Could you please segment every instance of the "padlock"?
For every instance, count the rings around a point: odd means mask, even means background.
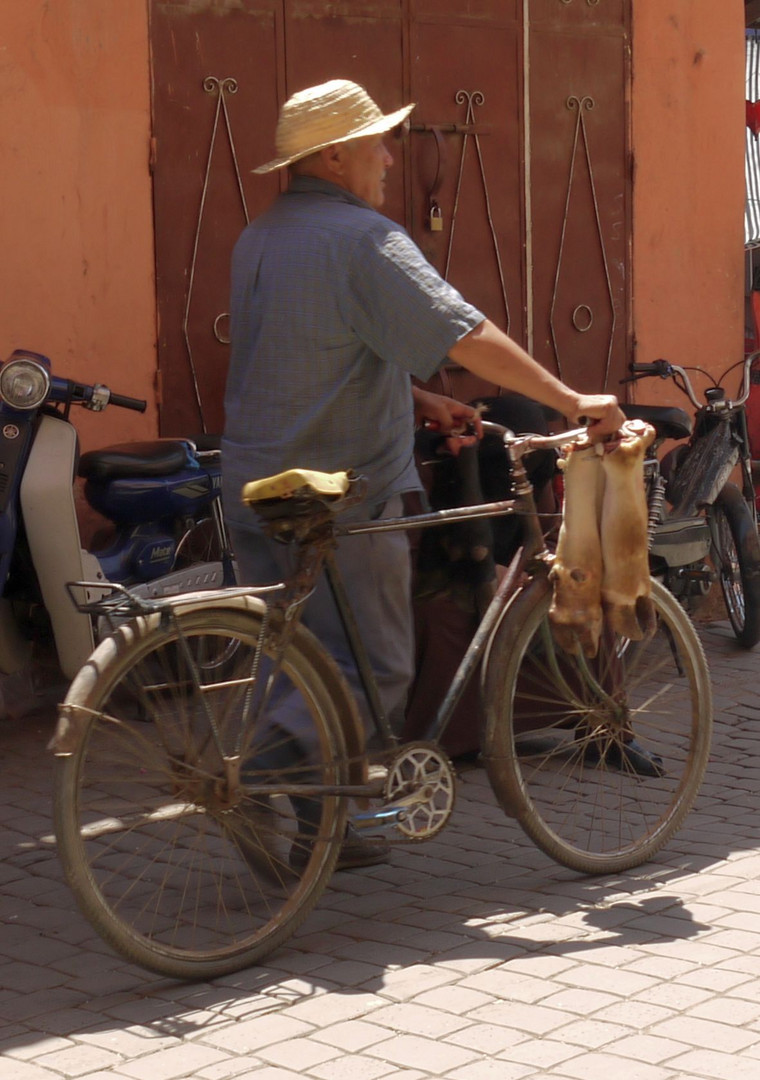
[[[443,229],[443,221],[441,208],[437,203],[433,203],[430,208],[429,221],[429,227],[432,232],[441,232]]]

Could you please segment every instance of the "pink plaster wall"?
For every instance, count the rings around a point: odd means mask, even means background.
[[[634,153],[633,244],[633,304],[636,359],[647,362],[662,356],[684,365],[696,363],[718,374],[742,356],[744,339],[743,295],[744,291],[743,234],[744,180],[744,6],[741,0],[637,0],[633,4],[633,60],[632,133]],[[651,384],[642,383],[636,394],[639,401],[651,400]],[[673,402],[685,402],[676,392]]]
[[[0,46],[0,144],[4,150],[0,180],[0,357],[20,345],[47,353],[63,375],[107,382],[118,391],[150,399],[149,412],[143,417],[112,409],[104,416],[82,416],[78,423],[85,447],[154,433],[157,429],[154,388],[156,327],[151,192],[148,159],[150,112],[147,0],[3,0]],[[743,283],[744,9],[741,0],[633,0],[633,326],[638,360],[663,356],[720,370],[741,355],[743,340]]]
[[[0,232],[2,239],[0,274],[0,358],[5,359],[14,347],[26,347],[49,355],[56,373],[85,381],[100,381],[125,394],[150,399],[149,411],[143,416],[114,408],[98,416],[77,411],[76,421],[85,447],[153,435],[157,429],[155,402],[156,338],[151,193],[148,159],[150,120],[147,0],[25,0],[21,3],[2,0],[2,32],[0,36],[0,144],[3,154],[0,176]]]

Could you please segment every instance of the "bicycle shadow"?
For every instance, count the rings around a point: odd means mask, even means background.
[[[550,866],[535,876],[526,872],[520,888],[494,899],[495,881],[477,886],[464,874],[444,888],[439,876],[430,877],[404,857],[381,869],[336,874],[331,888],[298,934],[263,964],[212,980],[187,984],[154,976],[116,957],[77,913],[65,909],[65,892],[54,883],[57,861],[52,850],[12,862],[37,884],[36,918],[27,923],[17,920],[11,943],[5,903],[0,953],[18,957],[0,974],[0,1015],[11,1028],[6,1038],[0,1028],[0,1053],[12,1053],[57,1035],[106,1044],[109,1032],[129,1031],[135,1056],[203,1035],[203,1043],[248,1054],[271,1041],[268,1026],[273,1013],[283,1013],[294,1021],[308,1023],[328,1012],[335,1022],[359,1017],[377,1008],[419,1000],[447,987],[485,989],[498,999],[528,1002],[550,993],[552,976],[585,954],[599,962],[600,989],[614,981],[625,952],[648,942],[658,950],[711,931],[668,886],[678,884],[679,871],[664,862],[640,875],[625,874],[614,882],[592,881]],[[29,955],[34,963],[59,973],[59,985],[31,992]],[[441,888],[424,888],[425,880],[441,883]],[[40,881],[47,882],[47,894],[40,899]],[[41,992],[48,1008],[41,1013]],[[332,998],[326,1011],[324,996]]]
[[[54,722],[50,713],[0,723],[0,954],[6,959],[0,974],[0,1053],[40,1044],[52,1035],[107,1040],[109,1032],[128,1031],[143,1052],[198,1036],[224,1046],[231,1022],[253,1021],[251,1032],[236,1047],[265,1045],[267,1018],[277,1012],[308,1023],[311,1015],[325,1015],[324,995],[330,995],[330,1015],[344,1020],[396,1002],[425,1001],[444,988],[472,989],[486,977],[491,995],[506,1000],[546,994],[546,982],[584,957],[594,960],[602,990],[620,966],[656,952],[679,959],[686,944],[716,931],[710,922],[709,873],[718,873],[722,883],[738,880],[735,857],[760,848],[760,823],[751,805],[760,729],[746,707],[752,681],[732,690],[735,709],[721,712],[715,750],[694,809],[668,847],[644,867],[606,878],[586,878],[552,863],[500,811],[481,768],[461,770],[457,808],[444,833],[426,843],[394,848],[390,864],[335,875],[329,888],[296,935],[262,965],[214,980],[186,984],[156,977],[115,956],[74,908],[55,853],[50,814],[52,758],[45,750]]]

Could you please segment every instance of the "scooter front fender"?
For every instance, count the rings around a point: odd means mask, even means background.
[[[707,558],[710,552],[712,540],[707,520],[704,515],[677,517],[674,513],[658,525],[654,532],[650,547],[650,554],[664,560],[669,567],[682,567],[693,563],[700,562]]]
[[[50,416],[42,416],[22,480],[20,492],[21,509],[33,564],[37,575],[44,604],[50,618],[60,667],[68,679],[72,679],[94,649],[93,631],[90,617],[77,611],[66,589],[67,581],[93,579],[92,557],[82,550],[73,492],[74,465],[77,451],[77,431],[66,421]]]

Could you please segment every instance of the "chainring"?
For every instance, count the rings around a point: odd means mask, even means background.
[[[422,841],[436,835],[446,824],[451,814],[455,800],[455,775],[451,762],[438,745],[431,742],[419,741],[405,744],[389,762],[384,794],[386,802],[393,803],[409,798],[403,818],[394,825],[408,841]]]

